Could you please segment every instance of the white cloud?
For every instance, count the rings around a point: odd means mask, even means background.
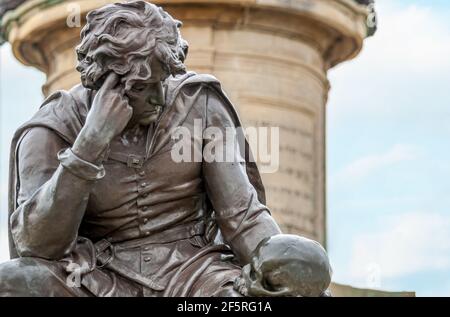
[[[373,42],[368,43],[367,52],[367,56],[375,63],[371,65],[375,69],[379,67],[394,69],[404,69],[407,73],[416,72],[432,72],[437,71],[442,72],[443,68],[450,69],[450,61],[448,57],[450,54],[450,30],[446,16],[431,8],[412,4],[406,7],[400,5],[394,1],[380,1],[378,4],[380,12],[380,25],[378,34],[373,38]],[[375,47],[381,47],[384,49],[371,49]]]
[[[363,50],[356,60],[340,65],[329,73],[332,86],[330,97],[329,117],[332,124],[340,119],[342,115],[353,116],[357,114],[364,115],[366,119],[371,114],[383,114],[390,117],[404,115],[411,111],[423,111],[425,104],[418,110],[411,108],[411,104],[419,99],[429,107],[439,104],[436,100],[437,89],[445,90],[443,83],[450,80],[450,24],[447,15],[432,8],[412,4],[406,5],[390,0],[377,0],[377,8],[379,19],[379,29],[375,36],[366,40]]]
[[[422,272],[428,272],[436,270],[450,270],[450,216],[431,212],[410,212],[412,213],[401,214],[385,219],[384,224],[384,229],[378,232],[363,234],[354,237],[348,275],[348,279],[355,285],[366,287],[374,271],[379,274],[380,286],[383,287],[383,280],[390,280]]]
[[[366,68],[379,72],[387,69],[391,71],[402,70],[409,74],[413,72],[429,73],[434,72],[442,72],[446,69],[450,69],[450,30],[448,20],[448,16],[432,8],[413,4],[405,6],[391,0],[377,0],[377,7],[379,22],[379,29],[374,37],[366,40],[364,49],[359,59],[364,62]],[[349,67],[346,64],[343,68]]]
[[[331,185],[333,186],[344,184],[353,184],[360,181],[364,178],[378,171],[396,164],[402,162],[416,159],[420,155],[420,151],[414,146],[402,144],[398,144],[393,146],[391,149],[384,153],[370,155],[357,159],[339,171],[331,177]]]

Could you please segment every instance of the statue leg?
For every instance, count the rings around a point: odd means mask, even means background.
[[[235,284],[233,283],[228,283],[220,288],[216,293],[211,296],[216,297],[244,297],[244,296],[234,289],[233,285]]]
[[[67,275],[62,265],[59,263],[36,258],[19,258],[0,264],[0,297],[78,297],[93,296],[84,287],[71,287],[66,283]]]
[[[241,275],[241,268],[228,262],[217,261],[212,263],[199,277],[193,286],[189,296],[196,297],[244,297],[239,292],[234,289],[234,280]]]

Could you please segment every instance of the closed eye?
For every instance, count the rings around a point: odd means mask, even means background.
[[[137,92],[141,92],[145,90],[146,88],[146,86],[144,85],[134,85],[132,88],[133,91]]]

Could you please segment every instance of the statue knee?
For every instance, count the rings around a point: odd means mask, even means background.
[[[225,298],[232,297],[245,297],[233,288],[233,283],[228,283],[230,284],[226,285],[223,287],[212,296],[215,297],[227,297]]]
[[[49,285],[54,278],[54,276],[48,267],[42,262],[43,260],[31,258],[19,258],[0,264],[0,297],[9,296],[45,296],[46,290]]]

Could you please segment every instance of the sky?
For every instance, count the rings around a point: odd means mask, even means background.
[[[367,40],[361,54],[353,60],[340,65],[328,72],[332,87],[327,108],[327,245],[334,273],[333,281],[358,287],[397,291],[416,291],[418,296],[450,296],[450,163],[450,87],[450,0],[376,0],[380,28],[375,36]],[[35,69],[23,66],[14,59],[9,44],[0,48],[0,224],[0,262],[8,259],[6,228],[7,168],[10,139],[14,130],[37,110],[43,98],[41,89],[46,77]]]

